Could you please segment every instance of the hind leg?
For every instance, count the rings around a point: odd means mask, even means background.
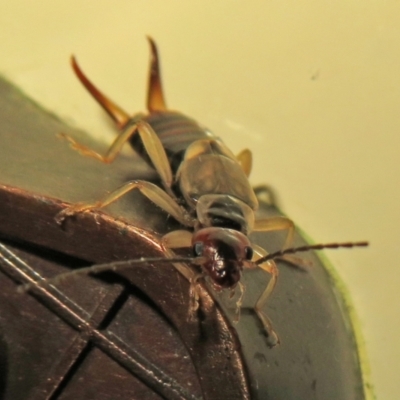
[[[145,196],[184,226],[193,227],[195,221],[193,219],[177,202],[158,186],[146,181],[135,180],[128,182],[99,201],[92,203],[78,203],[64,210],[57,215],[56,218],[57,223],[62,224],[65,218],[69,217],[78,213],[90,211],[91,210],[105,207],[116,201],[130,191],[137,189]]]

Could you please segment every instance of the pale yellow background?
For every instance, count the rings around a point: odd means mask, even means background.
[[[360,318],[372,367],[372,379],[379,400],[400,399],[399,377],[400,366],[399,243],[400,202],[399,180],[400,170],[400,3],[394,0],[380,1],[365,0],[185,1],[98,1],[3,0],[0,6],[0,71],[46,107],[74,124],[102,137],[108,144],[113,136],[99,109],[81,87],[71,72],[68,59],[72,51],[77,55],[83,68],[94,81],[126,109],[134,111],[143,110],[148,61],[148,48],[144,35],[151,34],[160,46],[168,103],[210,127],[236,152],[244,147],[252,148],[255,163],[251,182],[271,184],[277,191],[284,211],[317,242],[369,239],[372,245],[368,250],[332,251],[328,255],[349,287]]]

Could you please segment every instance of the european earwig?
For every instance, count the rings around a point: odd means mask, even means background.
[[[148,113],[130,116],[95,87],[82,71],[73,56],[72,66],[79,80],[109,115],[121,132],[110,147],[104,156],[77,142],[70,136],[62,135],[82,155],[92,157],[104,163],[111,163],[127,142],[152,165],[158,174],[163,188],[145,180],[131,180],[98,202],[73,205],[56,216],[57,222],[61,224],[66,217],[97,208],[102,208],[117,200],[129,191],[136,189],[186,228],[173,231],[163,236],[162,242],[168,254],[168,249],[191,248],[195,258],[184,259],[174,258],[174,265],[189,280],[196,300],[196,281],[206,276],[216,290],[233,289],[238,286],[244,292],[240,282],[242,270],[260,268],[270,274],[271,278],[254,307],[255,312],[264,327],[269,346],[275,345],[280,341],[263,309],[277,282],[278,270],[273,258],[262,248],[250,242],[248,235],[253,231],[287,231],[282,250],[288,249],[292,242],[295,226],[290,219],[283,217],[255,220],[255,212],[258,207],[258,199],[248,180],[252,162],[251,152],[245,149],[237,157],[216,136],[193,120],[178,112],[167,110],[162,87],[157,46],[149,37],[151,56],[147,105]],[[189,261],[201,267],[201,273],[195,273],[185,262]],[[288,257],[283,253],[279,253],[280,258]],[[358,243],[351,245],[366,245]]]

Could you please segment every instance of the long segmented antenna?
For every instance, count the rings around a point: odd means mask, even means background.
[[[74,71],[80,81],[89,92],[94,98],[114,121],[118,127],[118,128],[122,129],[126,125],[130,118],[130,116],[126,112],[107,97],[89,80],[80,68],[74,56],[71,56],[71,64]]]
[[[19,292],[25,292],[31,289],[37,285],[41,286],[42,283],[51,284],[57,284],[74,276],[80,275],[97,274],[102,272],[122,270],[130,267],[134,265],[149,263],[190,263],[198,265],[202,265],[203,257],[187,257],[165,258],[156,257],[154,258],[142,258],[134,260],[119,261],[103,264],[94,265],[63,273],[52,278],[40,280],[38,282],[21,285],[18,289]],[[275,252],[261,258],[254,262],[255,266],[267,261],[279,258],[285,255],[314,250],[346,248],[361,247],[365,247],[369,245],[369,243],[365,241],[360,242],[354,242],[334,243],[310,245],[306,245],[287,249]]]
[[[307,245],[301,246],[278,251],[267,255],[257,260],[254,264],[258,265],[267,261],[271,260],[276,259],[285,255],[308,251],[312,250],[333,249],[343,248],[364,247],[368,246],[369,244],[366,240],[361,242],[354,242],[332,243],[325,244]]]
[[[166,258],[157,257],[151,258],[145,258],[143,257],[139,259],[133,260],[118,261],[104,264],[99,264],[81,268],[63,273],[59,274],[52,278],[40,280],[34,283],[25,284],[18,287],[18,292],[24,292],[29,290],[37,285],[41,286],[43,283],[50,284],[57,284],[65,280],[78,275],[98,274],[102,272],[108,272],[126,269],[134,265],[150,263],[177,263],[181,262],[186,263],[200,263],[203,257],[188,257]]]
[[[151,37],[147,36],[150,45],[151,51],[151,55],[149,75],[148,91],[147,100],[147,107],[150,113],[160,111],[164,111],[167,109],[163,93],[161,78],[161,74],[160,70],[158,52],[157,47],[154,41]]]

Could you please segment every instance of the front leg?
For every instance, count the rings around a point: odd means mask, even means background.
[[[196,272],[186,264],[180,263],[173,263],[174,267],[189,281],[190,285],[189,295],[190,301],[188,316],[192,319],[199,307],[200,299],[199,280],[203,278],[203,272]],[[177,230],[168,233],[162,237],[162,244],[168,255],[172,257],[176,255],[170,249],[191,248],[192,244],[192,239],[193,233],[186,230]]]
[[[287,230],[287,236],[284,244],[283,249],[289,248],[292,245],[295,227],[293,221],[285,217],[273,217],[265,219],[257,220],[256,219],[253,230],[258,231],[266,232],[270,231]]]
[[[277,200],[276,195],[272,187],[268,185],[264,184],[262,185],[258,185],[254,187],[253,188],[255,194],[259,202],[264,204],[268,206],[277,206]]]
[[[284,244],[282,248],[284,250],[290,248],[293,244],[293,240],[295,229],[294,223],[289,219],[285,217],[273,217],[260,220],[256,220],[254,226],[254,231],[263,231],[263,232],[279,230],[287,230],[287,235]],[[297,267],[306,270],[308,270],[310,266],[310,263],[298,257],[291,255],[285,255],[276,258]]]

